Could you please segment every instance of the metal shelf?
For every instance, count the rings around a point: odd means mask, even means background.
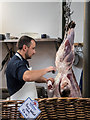
[[[75,48],[76,47],[78,46],[81,47],[79,46],[83,47],[83,43],[74,43]]]
[[[47,39],[43,38],[44,39],[38,38],[38,39],[34,39],[38,42],[45,42],[46,41],[47,42],[52,41],[50,42],[57,41],[57,39],[55,38],[45,38]],[[11,43],[18,42],[19,39],[6,39],[2,41],[0,41],[0,42],[4,43],[2,42],[7,43]]]

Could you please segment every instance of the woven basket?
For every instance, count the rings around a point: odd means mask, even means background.
[[[90,120],[90,98],[69,98],[67,97],[59,98],[55,97],[57,98],[47,98],[42,99],[40,98],[35,100],[37,100],[39,104],[39,108],[41,111],[40,115],[35,119],[38,120]],[[2,106],[2,112],[1,110],[0,115],[3,119],[7,119],[11,120],[15,119],[17,120],[19,118],[23,118],[23,117],[19,111],[18,110],[18,109],[24,101],[19,100],[15,101],[16,100],[12,101],[6,101],[0,102],[0,109]]]
[[[7,101],[1,101],[0,104],[0,109],[1,107],[0,114],[0,118],[5,119],[11,119],[9,120],[13,119],[22,118],[22,116],[20,112],[19,113],[18,109],[24,101],[20,100],[11,100]]]
[[[39,108],[42,112],[41,113],[37,118],[36,120],[90,120],[90,98],[45,98],[43,99],[37,99],[37,100],[39,104]]]

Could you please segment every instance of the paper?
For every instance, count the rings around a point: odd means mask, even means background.
[[[32,100],[29,96],[21,106],[20,106],[19,110],[24,117],[24,118],[28,118],[35,119],[41,112],[39,108],[38,107],[38,102],[36,100]]]

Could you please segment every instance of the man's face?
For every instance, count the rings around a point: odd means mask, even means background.
[[[28,48],[26,53],[25,56],[26,59],[31,59],[32,55],[34,55],[36,53],[35,46],[36,48],[36,44],[34,40],[31,40],[31,43],[29,48]]]

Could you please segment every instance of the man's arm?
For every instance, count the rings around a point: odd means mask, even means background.
[[[29,82],[35,81],[36,82],[40,82],[38,81],[44,82],[48,80],[46,78],[43,78],[41,81],[41,79],[43,76],[44,75],[49,72],[52,72],[53,70],[56,71],[55,67],[51,66],[49,67],[44,69],[38,70],[34,70],[28,71],[30,70],[25,71],[23,75],[23,80]]]
[[[34,82],[41,83],[47,83],[47,78],[44,77],[40,77],[39,79]]]
[[[54,79],[52,78],[48,78],[48,79],[44,77],[41,77],[40,79],[35,82],[40,83],[48,83],[49,79],[52,83],[53,84],[54,83]]]

